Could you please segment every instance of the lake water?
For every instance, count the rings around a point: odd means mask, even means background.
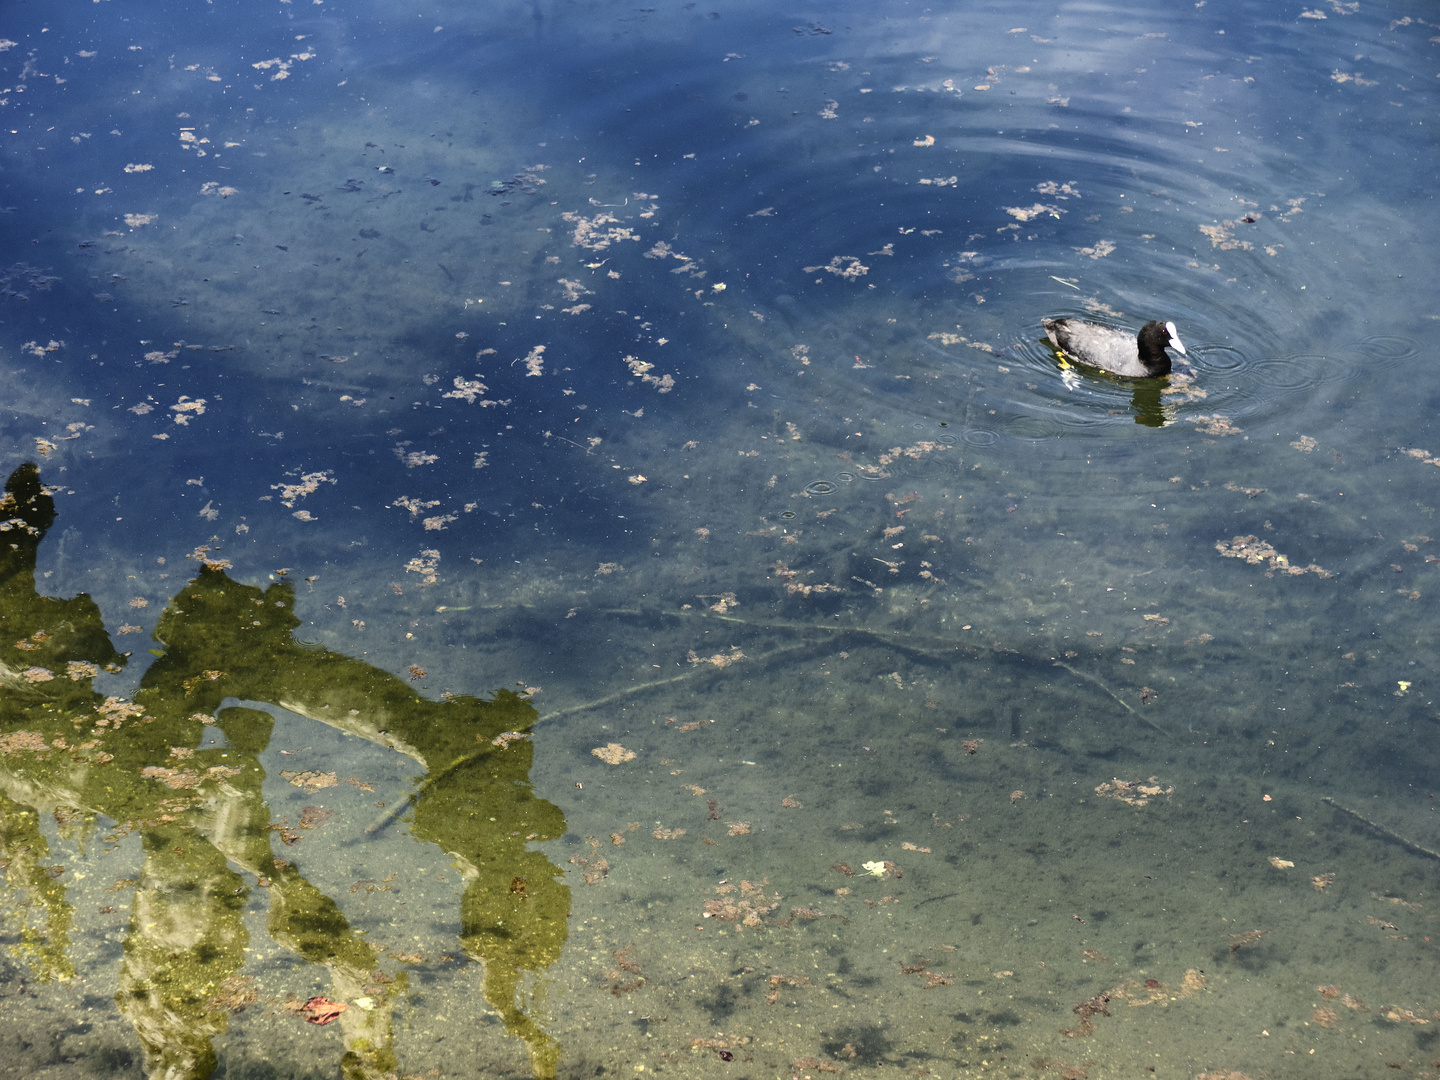
[[[105,3],[13,6],[0,22],[5,183],[0,308],[5,539],[0,555],[1,1077],[603,1077],[1356,1077],[1430,1074],[1440,1056],[1437,640],[1440,636],[1440,378],[1434,373],[1438,15],[1407,2],[883,5],[454,3],[312,0],[143,7]],[[1127,382],[1058,362],[1039,325],[1045,315],[1175,323],[1188,352],[1169,379]]]

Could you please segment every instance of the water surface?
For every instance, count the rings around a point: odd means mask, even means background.
[[[1431,580],[1439,555],[1433,323],[1436,20],[1407,5],[842,5],[782,14],[769,5],[396,5],[327,3],[13,11],[4,27],[6,204],[0,318],[8,553],[0,552],[6,1074],[29,1077],[820,1076],[1365,1076],[1426,1069],[1440,1020],[1431,937],[1439,842]],[[1173,319],[1189,352],[1172,377],[1139,386],[1060,365],[1039,323],[1059,313],[1126,327]]]

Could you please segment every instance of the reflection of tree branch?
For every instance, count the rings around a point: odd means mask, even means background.
[[[534,797],[529,778],[534,746],[524,739],[496,749],[490,741],[505,731],[529,731],[536,719],[534,707],[513,692],[501,690],[489,701],[459,696],[438,702],[421,699],[407,683],[360,660],[294,643],[293,590],[282,582],[261,590],[232,581],[221,569],[207,566],[172,600],[155,630],[166,651],[146,673],[135,699],[157,717],[156,728],[213,712],[225,699],[276,702],[293,711],[406,752],[431,772],[406,805],[415,808],[411,834],[467,861],[477,870],[461,901],[461,942],[470,956],[485,963],[484,993],[511,1033],[527,1042],[538,1077],[554,1076],[559,1047],[515,1004],[521,978],[554,962],[567,936],[570,894],[560,871],[541,853],[527,850],[528,839],[561,836],[566,826],[558,807]],[[271,904],[305,913],[278,922],[272,907],[272,933],[283,941],[308,919],[329,926],[318,938],[295,937],[292,947],[336,973],[363,969],[361,957],[324,959],[313,949],[333,947],[346,936],[327,914],[334,903],[305,884],[296,900],[282,870]],[[225,709],[218,720],[237,746],[263,742],[250,709]],[[516,880],[526,882],[523,891],[511,891]]]
[[[146,858],[133,901],[116,1003],[134,1028],[143,1048],[148,1076],[204,1079],[213,1073],[217,1062],[212,1039],[227,1028],[227,1011],[210,1000],[223,979],[242,969],[248,936],[243,921],[246,891],[242,878],[227,866],[225,856],[177,822],[146,829],[141,837]]]
[[[379,958],[375,948],[355,933],[334,901],[301,876],[293,865],[277,859],[268,925],[272,938],[311,962],[329,969],[335,999],[348,1002],[371,993],[374,1009],[349,1008],[339,1019],[346,1049],[341,1074],[348,1080],[377,1080],[396,1070],[399,1061],[393,1049],[393,998],[388,987],[367,987]]]
[[[201,832],[229,861],[270,882],[269,932],[272,938],[306,960],[329,969],[332,995],[341,1002],[367,996],[374,1005],[371,1009],[351,1008],[341,1015],[340,1024],[346,1049],[341,1073],[349,1080],[382,1077],[399,1067],[393,1048],[393,989],[368,986],[379,959],[376,949],[354,932],[334,901],[315,887],[289,861],[272,858],[268,808],[260,791],[265,772],[255,764],[228,780],[202,810]],[[232,747],[257,757],[268,745],[274,720],[266,711],[233,706],[220,711],[216,721]]]

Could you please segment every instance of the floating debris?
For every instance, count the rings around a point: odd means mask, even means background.
[[[516,191],[528,195],[539,195],[539,188],[548,182],[538,175],[545,169],[546,165],[533,165],[505,179],[491,182],[488,193],[494,197]]]
[[[1391,1005],[1383,1008],[1380,1013],[1381,1017],[1393,1023],[1406,1023],[1414,1025],[1427,1025],[1430,1021],[1417,1015],[1414,1011],[1407,1009],[1402,1009],[1397,1006]]]
[[[1163,796],[1167,798],[1174,792],[1173,786],[1165,787],[1156,777],[1152,776],[1145,781],[1125,781],[1117,778],[1094,787],[1095,794],[1102,798],[1111,798],[1137,807],[1147,805],[1151,799]]]
[[[1269,570],[1268,577],[1277,571],[1290,576],[1297,576],[1307,573],[1313,573],[1322,578],[1332,578],[1335,574],[1313,563],[1303,567],[1291,565],[1288,557],[1280,553],[1270,544],[1253,535],[1234,536],[1230,541],[1218,541],[1214,547],[1225,557],[1243,559],[1248,565],[1268,564]]]
[[[627,945],[612,952],[616,966],[605,971],[602,977],[601,985],[613,995],[618,997],[642,988],[647,981],[634,957],[634,945]]]
[[[1072,1010],[1079,1019],[1079,1023],[1073,1029],[1061,1029],[1060,1034],[1070,1038],[1084,1038],[1092,1034],[1096,1027],[1091,1018],[1098,1015],[1108,1017],[1112,1015],[1106,1008],[1114,992],[1101,992],[1073,1006]]]
[[[1029,207],[1005,207],[1001,208],[1008,214],[1021,222],[1028,222],[1036,218],[1046,215],[1059,219],[1060,215],[1066,212],[1065,209],[1050,205],[1036,203]]]
[[[734,896],[736,885],[724,882],[715,889],[722,899],[705,900],[703,907],[703,918],[716,918],[724,922],[734,922],[743,927],[755,928],[764,925],[763,918],[779,907],[781,898],[777,892],[767,897],[764,890],[769,883],[767,878],[757,884],[742,879],[739,886],[739,897]]]
[[[702,658],[693,650],[688,650],[687,659],[690,664],[695,665],[706,663],[718,668],[725,668],[744,659],[745,655],[738,647],[732,646],[730,654],[716,653],[707,658]]]
[[[1242,433],[1244,429],[1238,428],[1225,416],[1218,414],[1212,415],[1200,415],[1190,418],[1202,433],[1222,437]]]
[[[334,772],[323,773],[311,771],[299,771],[289,770],[281,772],[281,776],[294,786],[303,788],[309,792],[313,792],[336,785],[339,781],[337,776]]]
[[[1257,941],[1271,932],[1267,930],[1253,930],[1241,934],[1232,936],[1229,942],[1229,951],[1233,955],[1243,948]]]
[[[617,743],[612,742],[605,746],[592,749],[592,754],[608,764],[614,765],[632,760],[637,756],[636,752],[627,749]]]
[[[868,273],[869,268],[861,264],[858,258],[846,255],[833,257],[828,264],[804,267],[804,272],[808,274],[824,271],[839,277],[843,280],[857,280]]]
[[[286,1008],[302,1016],[309,1023],[322,1026],[328,1024],[341,1016],[350,1007],[346,1004],[331,1001],[321,996],[315,996],[302,1003],[287,1004]]]

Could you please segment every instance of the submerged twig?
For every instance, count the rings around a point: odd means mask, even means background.
[[[933,658],[939,655],[937,651],[913,644],[914,635],[906,634],[907,641],[897,641],[900,631],[885,632],[863,627],[832,627],[814,624],[767,623],[757,624],[732,616],[712,616],[696,612],[701,617],[711,618],[769,629],[815,630],[840,632],[844,631],[868,637],[881,644]],[[1138,712],[1101,680],[1062,661],[1052,661],[1055,666],[1060,667],[1078,677],[1094,684],[1140,721],[1168,737],[1170,732],[1154,721]],[[988,653],[992,655],[1006,655],[1025,659],[1022,653],[997,646],[988,647],[968,645],[936,639],[930,639],[943,644],[945,652],[959,651],[978,656]]]
[[[1054,661],[1054,666],[1060,667],[1081,678],[1091,682],[1111,697],[1141,722],[1164,734],[1168,737],[1171,733],[1159,724],[1137,711],[1103,682],[1099,678],[1077,669],[1068,664],[1061,661]]]
[[[403,800],[397,805],[388,809],[365,829],[366,835],[372,835],[381,831],[390,826],[417,803],[420,798],[428,789],[466,764],[494,750],[488,746],[472,754],[459,757],[448,766],[435,773],[429,775]]]
[[[782,647],[752,658],[755,663],[763,665],[787,654],[813,648],[829,647],[838,639],[849,637],[866,638],[876,644],[933,660],[951,659],[958,653],[974,658],[1003,656],[1021,660],[1029,659],[1020,652],[1000,646],[976,646],[938,637],[920,638],[914,634],[897,630],[885,631],[862,626],[830,626],[822,624],[764,621],[760,622],[729,615],[698,611],[687,612],[649,611],[638,609],[610,609],[603,614],[641,618],[658,616],[676,619],[696,618],[724,622],[756,630],[789,632],[799,634],[820,632],[829,635],[827,641]],[[560,709],[539,718],[540,723],[601,707],[637,694],[679,683],[703,674],[716,674],[721,668],[706,668],[641,684],[611,693],[601,698]],[[1063,662],[1053,661],[1055,665],[1095,685],[1142,723],[1169,737],[1170,732],[1132,707],[1102,681]]]
[[[1341,804],[1331,797],[1325,796],[1321,801],[1361,822],[1380,835],[1400,845],[1410,851],[1440,861],[1440,853],[1417,843]]]
[[[580,712],[587,711],[642,693],[708,675],[718,674],[723,668],[701,660],[692,670],[667,678],[634,685],[597,699],[556,710],[537,718],[537,724],[554,720]],[[822,647],[821,643],[810,642],[778,648],[750,659],[762,664],[786,654]]]
[[[708,675],[718,674],[723,668],[702,662],[693,669],[676,676],[632,686],[597,699],[553,711],[537,718],[535,725],[581,712],[592,710],[635,695]],[[445,777],[481,757],[493,752],[493,747],[485,746],[472,753],[458,758],[445,768],[429,776],[397,806],[388,809],[366,828],[366,835],[372,835],[384,830],[398,820],[416,804],[425,791]],[[753,658],[762,663],[773,660],[784,654],[796,653],[820,647],[820,643],[811,642],[782,647]]]

